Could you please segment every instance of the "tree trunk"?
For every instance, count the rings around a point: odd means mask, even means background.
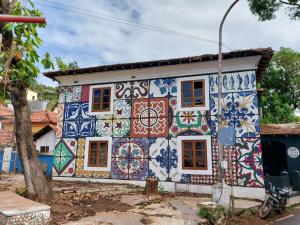
[[[28,191],[28,196],[30,199],[37,200],[44,202],[50,201],[53,197],[53,193],[48,181],[44,175],[41,165],[40,165],[37,153],[36,153],[33,141],[32,128],[31,124],[30,111],[27,100],[26,86],[19,80],[10,82],[10,91],[12,103],[14,108],[15,118],[15,131],[17,147],[19,153],[22,161],[23,169],[24,173],[25,181]]]

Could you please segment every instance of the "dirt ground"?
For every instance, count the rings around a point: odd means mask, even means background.
[[[52,225],[59,225],[63,224],[72,225],[122,225],[133,224],[137,225],[150,224],[159,224],[163,225],[174,224],[207,224],[205,221],[196,215],[197,203],[199,199],[208,196],[203,196],[187,194],[177,194],[167,193],[149,196],[143,195],[143,188],[131,185],[110,184],[88,183],[72,182],[52,181],[50,182],[55,194],[51,203],[47,203],[52,207]],[[275,214],[270,218],[266,220],[260,219],[256,214],[249,211],[240,216],[233,217],[226,224],[235,225],[264,225],[274,220],[283,216]],[[18,175],[0,175],[0,191],[8,190],[20,192],[24,186],[24,181],[22,176]],[[292,212],[287,212],[286,215]]]

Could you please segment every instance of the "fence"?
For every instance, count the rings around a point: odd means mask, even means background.
[[[8,172],[23,173],[22,163],[20,157],[19,153],[16,151],[8,151],[9,156],[4,157],[5,150],[0,150],[0,172]],[[52,173],[53,161],[53,155],[45,154],[39,154],[39,159],[42,166],[44,170],[45,175],[49,177],[51,177]],[[7,159],[4,158],[9,158]]]

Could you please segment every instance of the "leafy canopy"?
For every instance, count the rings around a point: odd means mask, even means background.
[[[37,28],[44,28],[47,24],[21,23],[7,23],[4,28],[4,32],[11,32],[13,35],[13,40],[16,44],[16,51],[13,63],[11,65],[9,72],[9,80],[19,80],[28,85],[41,73],[37,65],[40,61],[46,70],[54,67],[50,55],[46,52],[42,60],[36,50],[41,47],[42,41],[38,35]],[[41,12],[34,8],[34,3],[30,0],[28,0],[31,7],[27,8],[23,7],[21,3],[18,1],[15,6],[11,14],[15,15],[32,16],[42,16]],[[8,56],[9,49],[4,49],[4,51],[2,52],[0,64],[3,69],[4,59]],[[1,76],[5,75],[2,71]]]
[[[274,19],[276,17],[275,15],[277,11],[281,8],[284,8],[285,10],[288,14],[291,19],[295,20],[300,19],[300,0],[248,0],[250,8],[253,14],[254,14],[260,17],[258,18],[263,21],[268,20]]]
[[[297,119],[294,115],[294,110],[300,106],[300,52],[297,52],[289,48],[281,48],[273,57],[271,62],[267,69],[266,73],[261,81],[260,85],[265,90],[261,103],[263,110],[263,123],[277,123],[292,122]]]

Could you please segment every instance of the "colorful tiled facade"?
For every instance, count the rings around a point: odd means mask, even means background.
[[[61,136],[58,140],[54,154],[54,161],[53,176],[100,178],[124,180],[144,180],[148,177],[155,177],[162,181],[211,185],[215,183],[217,178],[217,163],[218,159],[216,133],[218,128],[217,119],[217,74],[208,74],[206,75],[196,75],[197,79],[204,79],[207,85],[205,95],[206,107],[197,109],[180,107],[181,98],[180,85],[181,80],[196,79],[191,76],[153,79],[125,82],[111,82],[112,92],[111,110],[106,113],[90,113],[91,88],[95,85],[107,85],[105,84],[93,84],[78,86],[60,87],[60,112]],[[234,126],[236,133],[236,145],[230,148],[225,148],[224,155],[228,157],[228,150],[232,153],[232,166],[233,182],[234,186],[257,187],[264,187],[260,141],[260,137],[257,94],[256,89],[256,74],[254,70],[239,72],[225,73],[223,77],[223,95],[222,104],[224,125]],[[210,154],[207,171],[189,172],[179,169],[181,151],[178,140],[184,140],[185,136],[190,139],[204,138],[208,140],[207,152]],[[109,151],[109,168],[104,171],[94,168],[89,168],[86,164],[88,155],[87,142],[93,140],[110,140]],[[229,173],[227,169],[226,174],[226,182],[230,183]]]

